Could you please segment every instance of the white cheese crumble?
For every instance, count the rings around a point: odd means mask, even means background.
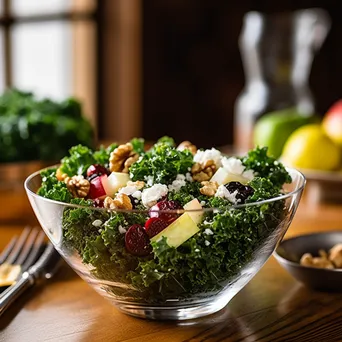
[[[118,229],[121,234],[125,234],[126,233],[126,229],[124,228],[120,225],[119,224]]]
[[[197,248],[193,251],[198,252],[199,252],[201,251]]]
[[[208,246],[210,245],[210,242],[207,240],[205,240],[205,245]]]
[[[135,199],[140,200],[142,195],[142,192],[139,190],[135,191],[133,194],[132,192],[132,197],[137,198]]]
[[[206,203],[203,199],[200,203],[203,208],[206,204]]]
[[[130,195],[131,195],[137,191],[140,190],[134,185],[127,185],[129,186],[122,187],[119,191],[119,193],[125,194],[129,196]]]
[[[103,222],[101,220],[97,219],[93,221],[92,224],[93,226],[97,227],[101,226]]]
[[[185,182],[186,177],[185,175],[179,174],[175,177],[177,178],[168,186],[168,190],[177,192],[181,189],[180,188],[186,185],[186,180]]]
[[[142,195],[142,202],[145,207],[149,208],[156,204],[159,199],[167,195],[168,191],[168,187],[166,185],[162,184],[155,184],[151,187],[143,190]]]
[[[213,235],[214,234],[212,230],[208,228],[207,227],[204,231],[204,234],[209,235]]]
[[[227,188],[223,185],[220,185],[217,190],[215,194],[215,197],[218,197],[225,198],[231,202],[235,204],[240,201],[237,199],[236,198],[236,194],[237,196],[238,192],[236,189],[234,192],[230,193]]]
[[[198,163],[204,164],[209,160],[213,160],[217,168],[218,168],[222,165],[221,161],[222,157],[222,155],[220,151],[214,148],[210,149],[208,149],[203,151],[199,150],[198,150],[194,156],[194,161]]]
[[[148,186],[152,186],[154,181],[154,180],[153,176],[149,175],[150,176],[145,176],[144,178],[146,183]]]
[[[186,180],[189,182],[193,182],[193,180],[192,176],[190,172],[187,172],[185,176]]]
[[[240,175],[248,180],[252,180],[254,178],[254,174],[253,170],[246,170],[245,172],[245,166],[243,165],[241,160],[234,157],[226,158],[228,157],[223,157],[222,160],[222,165],[225,170],[229,173],[235,174],[236,175]]]

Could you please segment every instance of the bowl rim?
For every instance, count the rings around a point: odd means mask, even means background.
[[[340,273],[342,272],[342,268],[327,269],[325,268],[319,268],[311,266],[302,265],[299,263],[290,260],[280,255],[277,251],[280,246],[284,243],[302,238],[306,238],[310,236],[332,234],[336,233],[340,233],[342,236],[342,230],[334,229],[336,230],[331,230],[322,232],[306,233],[295,236],[282,240],[274,251],[273,254],[276,259],[279,263],[284,264],[300,269],[305,269],[314,270],[320,272],[329,272]]]
[[[144,213],[153,212],[174,214],[180,214],[188,212],[192,213],[201,212],[222,212],[223,208],[216,208],[212,207],[210,208],[194,209],[188,210],[190,209],[164,210],[152,211],[147,208],[146,210],[134,209],[126,210],[128,209],[113,209],[101,208],[76,204],[67,203],[54,200],[46,198],[37,194],[30,189],[28,185],[32,179],[41,173],[42,171],[50,169],[59,166],[57,165],[54,165],[41,169],[33,173],[26,178],[24,183],[24,187],[26,191],[29,195],[47,202],[65,206],[73,208],[79,208],[95,210],[99,211],[129,213]],[[270,203],[289,198],[297,194],[301,194],[306,184],[306,178],[304,174],[300,171],[294,168],[286,167],[286,171],[293,172],[299,175],[301,180],[301,185],[293,191],[268,199],[260,201],[241,204],[234,204],[224,209],[229,210],[239,209],[247,207],[257,206]]]

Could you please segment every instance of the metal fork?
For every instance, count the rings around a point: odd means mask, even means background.
[[[2,288],[14,284],[22,273],[35,263],[42,253],[44,248],[44,239],[45,235],[42,229],[26,227],[18,238],[17,236],[12,238],[3,251],[0,256],[0,293]]]

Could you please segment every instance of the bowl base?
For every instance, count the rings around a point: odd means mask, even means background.
[[[225,300],[221,297],[212,301],[204,303],[188,304],[184,304],[184,306],[176,306],[172,307],[168,306],[152,306],[142,305],[131,303],[119,303],[117,302],[113,303],[120,311],[126,314],[137,317],[146,319],[159,320],[186,320],[193,319],[209,315],[214,313],[224,308],[228,303],[229,299]]]

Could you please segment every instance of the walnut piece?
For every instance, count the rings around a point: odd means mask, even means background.
[[[139,155],[133,151],[133,147],[131,143],[127,143],[117,147],[110,155],[109,164],[110,171],[115,172],[123,172],[128,173],[128,169],[139,157]]]
[[[185,150],[189,150],[193,155],[195,155],[197,151],[197,147],[189,141],[184,141],[178,145],[177,150],[181,151]]]
[[[135,153],[133,154],[131,154],[124,163],[124,167],[122,171],[122,172],[127,173],[129,172],[129,167],[139,159],[139,154]]]
[[[300,262],[301,265],[306,266],[321,268],[329,269],[333,269],[334,267],[331,261],[327,259],[326,254],[322,253],[322,251],[320,251],[320,253],[321,257],[313,257],[310,253],[306,253],[301,257]]]
[[[81,175],[77,175],[70,177],[66,177],[65,180],[64,180],[67,186],[68,190],[72,193],[73,197],[82,198],[86,197],[88,193],[90,188],[90,184],[88,180],[86,179]]]
[[[126,194],[118,193],[114,199],[110,198],[112,197],[107,196],[104,201],[104,206],[105,208],[114,210],[115,209],[122,209],[129,210],[133,209],[133,207],[130,198]]]
[[[215,163],[214,160],[208,160],[203,164],[199,163],[195,163],[192,167],[191,170],[192,176],[195,181],[201,182],[210,180],[213,175],[216,171],[217,168]]]
[[[68,176],[67,174],[62,172],[61,168],[58,168],[56,171],[56,177],[58,181],[65,181],[65,180]]]
[[[336,268],[342,268],[342,244],[338,244],[336,245],[330,249],[329,254],[329,260],[334,264]]]
[[[211,197],[213,197],[215,194],[218,188],[218,183],[216,182],[207,181],[203,181],[202,183],[201,181],[202,188],[200,188],[200,192],[204,195]]]
[[[128,181],[126,185],[127,186],[132,186],[136,188],[137,190],[141,190],[145,185],[145,182],[143,181],[138,181],[132,182],[134,181]]]

